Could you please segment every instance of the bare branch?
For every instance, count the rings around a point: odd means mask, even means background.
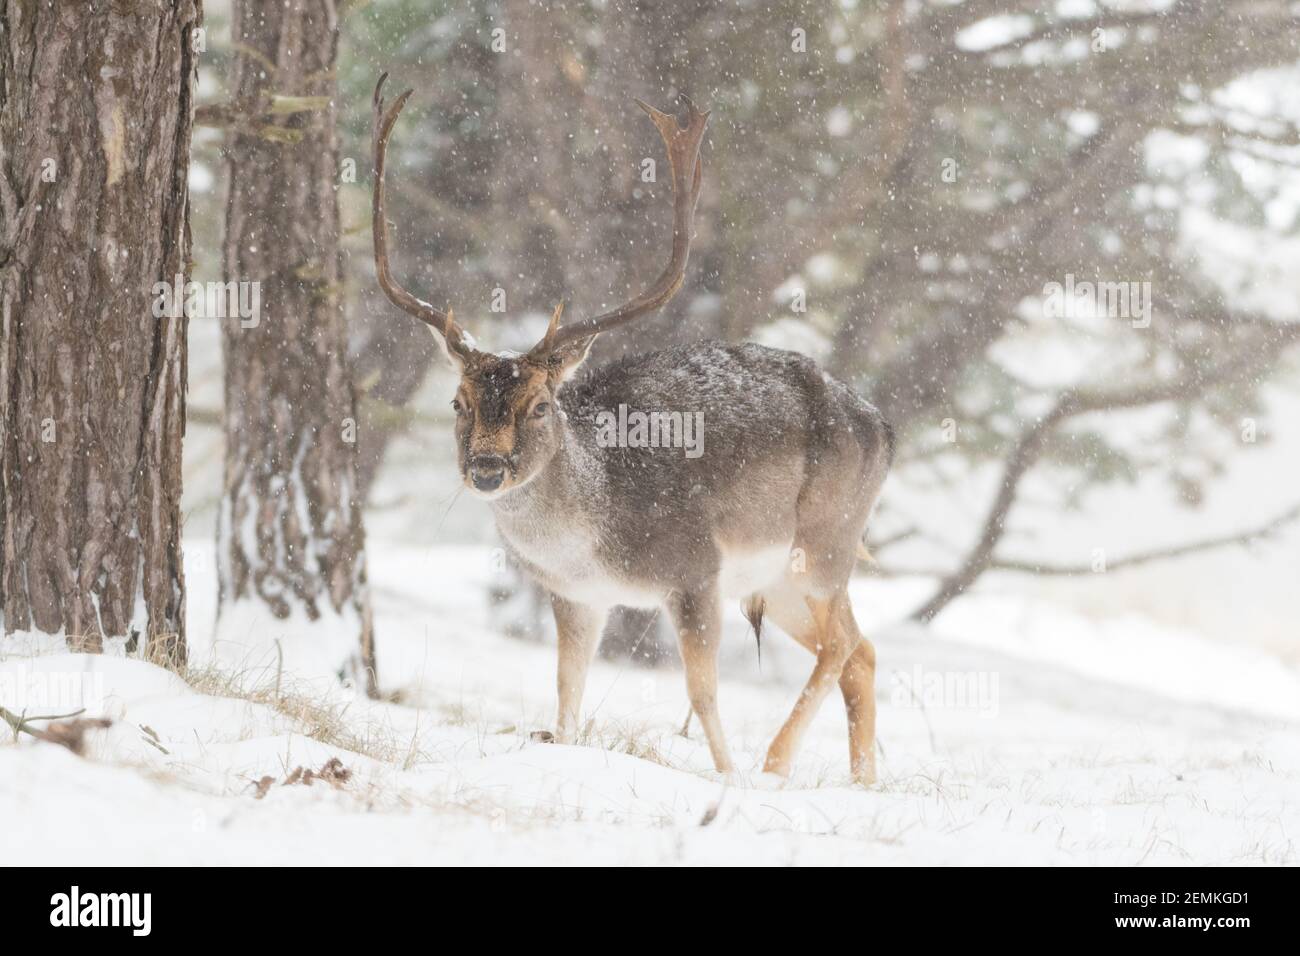
[[[1181,378],[1120,389],[1083,390],[1071,389],[1063,391],[1050,411],[1024,431],[1007,458],[998,492],[991,504],[976,543],[958,568],[942,580],[937,591],[911,615],[911,619],[929,622],[994,564],[994,553],[1006,530],[1006,519],[1014,503],[1020,482],[1039,458],[1048,436],[1066,419],[1087,413],[1135,408],[1158,403],[1192,398],[1210,388],[1230,383],[1254,372],[1277,356],[1279,349],[1300,339],[1300,324],[1279,324],[1267,330],[1272,348],[1262,348],[1258,342],[1252,342],[1230,358],[1208,368],[1194,364]]]
[[[303,134],[301,129],[282,126],[269,121],[273,118],[327,109],[331,100],[327,97],[309,97],[268,94],[254,104],[222,103],[209,103],[196,107],[193,122],[197,125],[233,130],[238,133],[284,144],[295,144],[301,141]]]
[[[37,740],[62,746],[79,755],[84,754],[86,730],[110,727],[113,722],[107,718],[80,718],[85,709],[62,715],[33,716],[17,715],[0,706],[0,719],[11,727],[16,741],[20,733],[26,733]],[[30,727],[31,721],[49,721],[45,729]]]
[[[1111,571],[1181,557],[1234,545],[1246,545],[1270,537],[1300,517],[1300,502],[1267,522],[1244,532],[1223,535],[1173,546],[1136,553],[1106,562],[1105,571]],[[1090,565],[1066,565],[1011,559],[992,559],[987,566],[987,570],[1008,571],[1036,574],[1070,576],[1097,573]]]
[[[1019,483],[1039,457],[1046,439],[1066,415],[1059,404],[1023,433],[1007,458],[998,492],[987,514],[978,540],[959,568],[941,582],[938,591],[911,615],[911,619],[928,622],[976,580],[987,568],[996,547],[1005,533],[1005,521],[1014,503]]]

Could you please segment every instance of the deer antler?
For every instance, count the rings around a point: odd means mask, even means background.
[[[685,94],[678,97],[687,109],[687,123],[681,127],[675,117],[655,109],[640,100],[633,101],[650,116],[663,139],[671,167],[674,198],[674,218],[671,256],[665,269],[649,289],[617,309],[558,329],[552,328],[530,354],[540,359],[559,347],[597,335],[659,308],[669,301],[682,285],[693,236],[693,218],[702,182],[702,162],[699,152],[709,113],[698,109]]]
[[[374,172],[372,206],[372,228],[377,278],[382,289],[394,305],[437,330],[443,337],[449,350],[463,354],[473,351],[465,341],[463,331],[455,322],[451,311],[443,312],[408,292],[393,279],[388,260],[384,173],[388,140],[396,120],[413,90],[405,90],[386,111],[382,91],[388,75],[385,71],[379,78],[373,97],[374,135]]]

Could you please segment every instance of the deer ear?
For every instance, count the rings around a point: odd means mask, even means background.
[[[562,300],[556,306],[545,334],[542,339],[529,353],[530,360],[545,367],[550,385],[554,388],[571,378],[588,355],[596,334],[574,339],[556,347],[556,341],[564,306]]]
[[[463,373],[465,365],[465,355],[452,348],[445,337],[440,334],[435,330],[430,329],[432,336],[437,344],[439,351],[447,363],[448,363],[458,371]]]
[[[473,350],[472,341],[467,333],[455,323],[454,314],[449,307],[447,314],[447,331],[445,335],[431,326],[430,330],[443,356],[458,372],[462,373]]]
[[[557,386],[571,379],[589,354],[596,337],[592,335],[560,346],[547,356],[547,366],[548,378],[553,386]]]

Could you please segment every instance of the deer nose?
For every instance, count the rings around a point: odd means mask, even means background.
[[[481,491],[493,491],[500,487],[504,480],[506,464],[506,460],[502,457],[494,455],[479,455],[470,460],[468,470],[470,479],[474,487]]]

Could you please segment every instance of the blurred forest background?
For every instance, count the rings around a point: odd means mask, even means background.
[[[1291,527],[1300,495],[1296,339],[1300,337],[1300,39],[1293,5],[1279,0],[1024,3],[1017,0],[776,0],[772,2],[580,2],[380,0],[338,4],[340,155],[356,176],[340,175],[346,314],[360,405],[359,438],[369,544],[491,542],[487,508],[457,495],[448,375],[427,330],[390,307],[375,286],[370,247],[370,97],[380,71],[393,73],[390,89],[416,88],[389,149],[389,203],[397,276],[497,348],[536,340],[557,300],[575,317],[626,299],[659,271],[671,226],[667,176],[643,182],[643,160],[664,161],[655,133],[630,98],[669,108],[680,91],[712,110],[697,238],[685,288],[662,313],[599,341],[597,360],[680,341],[745,338],[809,353],[870,398],[898,428],[901,454],[871,534],[880,575],[929,574],[917,616],[934,617],[969,585],[1046,594],[1100,614],[1134,611],[1300,659],[1294,581],[1300,541]],[[222,374],[218,321],[191,322],[190,420],[186,446],[187,561],[210,536],[220,493]],[[220,279],[225,167],[221,129],[196,128],[192,174],[196,280]],[[1082,307],[1060,316],[1044,302],[1052,282],[1150,283],[1147,317]],[[198,103],[225,101],[233,48],[228,2],[208,0]],[[503,628],[534,634],[536,600],[504,570],[497,591]],[[608,642],[616,655],[651,624],[621,621]],[[637,654],[656,658],[653,636]]]

